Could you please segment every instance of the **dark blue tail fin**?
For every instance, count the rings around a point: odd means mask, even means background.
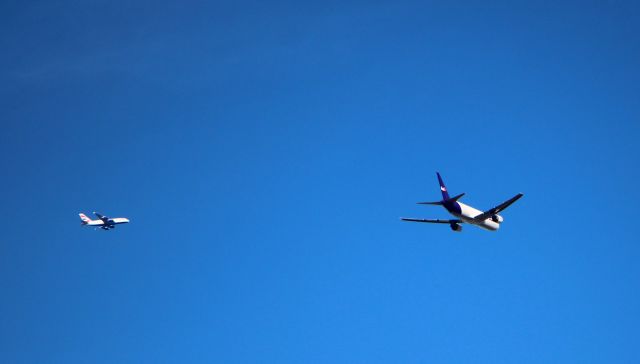
[[[439,180],[440,189],[442,193],[443,199],[443,201],[446,201],[450,199],[448,192],[441,177],[439,173],[437,171],[438,182]]]

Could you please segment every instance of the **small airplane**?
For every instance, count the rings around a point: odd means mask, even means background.
[[[104,230],[114,229],[118,223],[119,224],[130,223],[129,219],[125,218],[109,218],[96,212],[92,213],[99,218],[96,220],[92,220],[83,213],[79,213],[80,218],[82,221],[81,225],[85,226],[93,226],[97,228],[99,227]]]
[[[484,212],[462,203],[458,201],[465,193],[450,198],[447,189],[438,171],[437,175],[443,200],[435,202],[420,202],[417,204],[442,205],[449,213],[458,218],[449,220],[431,219],[401,218],[402,221],[432,223],[449,224],[452,230],[458,232],[462,231],[462,223],[466,223],[475,225],[486,230],[494,231],[499,229],[500,225],[504,220],[503,216],[497,215],[524,195],[520,193],[499,205]]]

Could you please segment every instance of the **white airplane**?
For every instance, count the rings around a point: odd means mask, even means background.
[[[79,213],[80,218],[83,226],[93,226],[97,228],[99,227],[104,230],[107,230],[115,228],[117,224],[130,223],[129,219],[125,218],[109,218],[100,214],[96,212],[92,212],[99,218],[96,220],[92,220],[83,213]]]
[[[460,194],[452,198],[450,198],[439,172],[437,175],[443,199],[442,201],[432,202],[419,202],[419,204],[442,205],[449,213],[458,218],[449,220],[431,219],[401,218],[404,221],[449,224],[452,230],[458,232],[462,231],[461,223],[466,223],[475,225],[486,230],[494,231],[499,229],[500,225],[505,219],[498,214],[524,195],[520,193],[499,205],[484,212],[457,201],[465,194]]]

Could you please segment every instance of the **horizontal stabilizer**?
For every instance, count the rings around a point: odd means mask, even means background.
[[[449,220],[431,219],[425,219],[405,218],[401,218],[402,221],[416,222],[429,223],[453,224],[457,224],[462,223],[462,221],[457,219],[453,220]]]
[[[456,201],[465,195],[465,193],[463,193],[453,197],[446,200],[434,202],[418,202],[417,204],[439,205],[443,205],[444,202],[451,201]]]
[[[466,194],[464,193],[462,193],[458,195],[451,198],[450,199],[449,201],[456,201],[458,200]]]

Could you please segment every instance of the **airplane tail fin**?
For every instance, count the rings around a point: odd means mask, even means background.
[[[81,213],[79,213],[79,216],[82,221],[83,224],[86,224],[92,220],[88,218],[85,214]]]
[[[450,197],[441,177],[439,173],[437,171],[437,175],[442,195],[443,199],[441,201],[429,202],[418,202],[418,204],[438,205],[442,205],[447,202],[452,201],[456,201],[462,197],[465,193],[460,194],[452,198]]]
[[[450,198],[448,192],[444,183],[438,171],[437,173],[437,177],[439,182],[441,193],[442,193],[443,201],[449,200]]]

